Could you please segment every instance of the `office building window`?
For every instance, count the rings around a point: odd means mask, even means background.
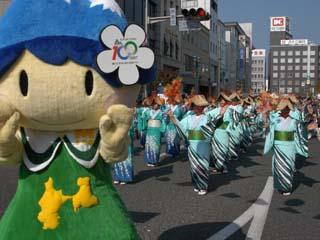
[[[310,81],[311,85],[311,86],[315,86],[315,81],[313,80]]]
[[[280,74],[280,78],[285,78],[286,76],[285,72],[281,72]]]
[[[285,58],[281,58],[280,61],[280,63],[285,63]]]
[[[288,71],[292,71],[293,70],[293,66],[291,65],[288,66]]]
[[[303,73],[302,76],[303,78],[307,78],[307,73]]]
[[[302,55],[301,54],[301,51],[295,51],[295,55],[298,56]]]
[[[286,52],[285,51],[281,51],[280,55],[282,56],[286,56]]]
[[[280,87],[282,88],[279,88],[279,92],[282,94],[286,93],[285,92],[285,88],[284,87]]]
[[[274,51],[273,54],[273,56],[278,56],[279,52],[278,54],[278,51]]]
[[[315,70],[315,66],[313,65],[311,65],[310,68],[310,70]]]
[[[288,74],[288,78],[293,78],[293,73],[291,72],[289,73]],[[292,83],[291,82],[291,84],[292,84]]]
[[[295,93],[297,93],[298,95],[300,88],[299,87],[295,87]]]
[[[307,65],[303,65],[302,69],[305,70],[307,70]]]
[[[285,65],[281,65],[280,68],[281,71],[285,71],[286,68]]]
[[[273,78],[278,78],[278,73],[274,72],[273,74]]]
[[[308,55],[308,51],[303,51],[303,55],[306,56]]]
[[[303,58],[302,61],[303,63],[307,63],[307,58]]]
[[[293,51],[288,51],[288,56],[293,56]]]
[[[315,73],[313,72],[311,72],[310,75],[311,78],[314,78],[315,77]]]
[[[310,58],[310,63],[315,63],[315,58]]]
[[[278,63],[278,58],[273,58],[273,63]]]
[[[301,61],[301,59],[299,58],[295,58],[295,63],[300,63]]]
[[[278,81],[276,80],[271,82],[273,83],[272,84],[273,86],[277,86],[278,85]]]
[[[300,86],[300,81],[298,80],[295,81],[295,86]]]
[[[278,71],[278,65],[273,65],[273,69],[274,71]],[[319,68],[320,68],[320,67],[319,66]]]
[[[310,51],[310,55],[313,56],[315,56],[316,52],[314,51]]]
[[[288,63],[293,63],[293,58],[288,58]]]
[[[296,71],[299,71],[301,69],[300,66],[301,65],[296,65],[295,68]]]
[[[194,61],[193,57],[185,54],[185,71],[190,72],[192,72],[194,68]]]
[[[295,73],[295,78],[300,78],[300,73],[298,72]]]

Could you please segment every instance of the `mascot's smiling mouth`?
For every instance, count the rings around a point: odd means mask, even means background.
[[[54,123],[56,124],[44,122],[37,120],[33,118],[31,118],[32,120],[38,123],[47,125],[52,126],[62,126],[75,124],[83,122],[85,119],[82,119],[78,121],[72,122],[67,122],[60,124],[58,124]]]

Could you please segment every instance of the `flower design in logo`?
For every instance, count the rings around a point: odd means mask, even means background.
[[[152,50],[146,47],[141,47],[146,37],[144,30],[139,26],[135,24],[131,24],[126,28],[124,36],[121,31],[117,26],[113,25],[106,27],[102,32],[100,37],[103,44],[111,50],[106,50],[100,53],[97,58],[97,64],[101,71],[105,73],[111,73],[119,69],[118,74],[121,82],[126,85],[132,85],[138,82],[139,78],[139,72],[138,67],[145,69],[149,69],[153,66],[154,60],[154,54]]]

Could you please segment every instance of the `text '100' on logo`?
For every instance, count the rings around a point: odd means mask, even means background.
[[[113,47],[113,51],[112,60],[115,61],[120,60],[124,61],[129,60],[136,60],[137,58],[136,54],[138,50],[138,47],[135,40],[133,39],[130,40],[126,39],[122,39],[120,40],[116,40]]]

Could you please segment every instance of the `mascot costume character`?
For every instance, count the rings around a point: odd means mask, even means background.
[[[128,154],[128,131],[132,123],[133,113],[130,104],[134,103],[141,86],[153,80],[155,76],[154,56],[151,50],[142,46],[145,40],[145,32],[136,25],[128,25],[120,8],[113,0],[13,0],[7,11],[0,20],[0,164],[20,164],[17,192],[0,221],[0,240],[81,240],[102,239],[119,240],[140,239],[124,205],[113,186],[110,169],[112,164],[126,159]]]

